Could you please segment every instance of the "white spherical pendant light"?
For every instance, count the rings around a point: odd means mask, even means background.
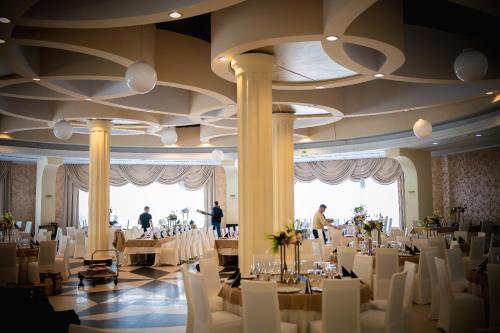
[[[415,123],[413,127],[413,129],[415,136],[421,139],[425,138],[431,135],[432,131],[432,125],[429,121],[422,119],[418,119]]]
[[[223,151],[219,150],[220,149],[216,149],[212,151],[211,155],[213,160],[217,162],[221,162],[224,158],[224,154]]]
[[[485,55],[479,51],[471,49],[466,49],[456,57],[454,64],[454,71],[457,77],[462,81],[467,82],[481,80],[486,74],[488,70],[488,61]]]
[[[150,92],[155,86],[157,82],[157,75],[155,70],[152,66],[148,64],[143,61],[137,61],[128,67],[125,74],[126,82],[129,88],[135,92],[140,94],[144,94]]]
[[[161,132],[161,140],[164,145],[171,145],[176,143],[178,139],[178,136],[176,132],[175,128],[171,127],[173,128],[164,128]]]
[[[61,140],[67,140],[71,138],[73,129],[70,123],[64,120],[60,120],[54,125],[53,132],[56,137]]]

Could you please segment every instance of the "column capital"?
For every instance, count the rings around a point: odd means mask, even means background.
[[[91,130],[109,130],[112,126],[112,122],[111,120],[101,119],[90,119],[92,120],[88,120],[88,128]]]
[[[272,72],[275,61],[274,56],[268,54],[260,53],[246,53],[237,56],[233,58],[231,62],[231,66],[237,75],[244,72],[266,72],[264,73]]]

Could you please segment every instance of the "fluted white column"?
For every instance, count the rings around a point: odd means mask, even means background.
[[[283,229],[284,225],[293,222],[294,218],[294,153],[293,136],[294,114],[290,112],[279,112],[273,114],[273,194],[274,217],[273,219],[275,232]]]
[[[239,266],[242,274],[248,274],[253,254],[264,254],[270,247],[270,243],[265,236],[273,232],[273,196],[272,141],[272,71],[275,57],[266,54],[250,53],[237,56],[231,62],[236,75],[237,89],[238,121],[238,194],[239,238]]]
[[[89,206],[88,253],[86,259],[90,259],[90,257],[95,250],[108,249],[109,213],[109,181],[110,159],[110,143],[111,121],[107,120],[90,120],[88,125],[90,134],[89,155]],[[105,259],[109,258],[109,253],[98,253],[94,258],[101,259]]]

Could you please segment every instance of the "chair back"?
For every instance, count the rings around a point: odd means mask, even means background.
[[[45,240],[47,241],[52,240],[52,230],[47,230],[45,234]]]
[[[426,280],[431,278],[428,263],[428,258],[427,254],[429,253],[433,253],[433,257],[435,257],[436,253],[436,248],[430,247],[425,247],[421,249],[421,250],[419,258],[418,271],[420,281],[421,280]]]
[[[446,241],[444,237],[435,237],[429,239],[429,244],[431,247],[435,247],[437,251],[436,256],[442,259],[446,258],[445,257],[446,245]]]
[[[408,273],[407,274],[405,281],[405,285],[403,305],[404,308],[408,308],[412,305],[414,293],[414,285],[415,277],[417,269],[417,264],[407,261],[404,264],[404,266],[403,271]]]
[[[432,248],[432,250],[429,249],[425,254],[426,262],[431,282],[431,287],[435,290],[439,288],[439,281],[436,269],[435,262],[435,258],[439,258],[437,256],[437,249]]]
[[[31,233],[32,225],[32,221],[27,221],[26,223],[24,232],[32,234]]]
[[[489,306],[490,308],[489,327],[500,327],[500,268],[500,264],[487,264],[488,280]]]
[[[207,292],[205,288],[204,279],[204,275],[201,273],[189,272],[189,278],[191,286],[192,296],[193,301],[194,327],[194,332],[201,333],[207,333],[212,332],[212,317]]]
[[[77,230],[75,233],[75,242],[77,246],[85,246],[85,231],[83,230]]]
[[[243,280],[241,281],[242,303],[242,307],[244,332],[262,332],[277,333],[281,332],[280,327],[280,316],[277,291],[277,286],[276,282],[262,282]]]
[[[75,228],[73,227],[66,227],[66,233],[69,238],[70,236],[70,239],[75,239]]]
[[[403,231],[399,228],[395,227],[391,229],[391,237],[396,239],[397,236],[404,236],[404,235]]]
[[[40,242],[39,253],[38,258],[39,266],[51,265],[55,264],[56,252],[57,242],[56,244],[56,241],[49,240],[51,241],[42,241]]]
[[[309,239],[304,239],[302,242],[301,254],[308,255],[312,256],[314,254],[313,247],[313,240]]]
[[[19,229],[23,228],[22,227],[23,222],[21,221],[16,221],[16,223],[15,223],[17,228]]]
[[[350,271],[354,270],[353,269],[354,263],[354,258],[357,252],[358,251],[354,248],[350,248],[343,246],[337,248],[338,268],[340,271],[342,266],[346,268]]]
[[[402,320],[403,316],[403,305],[405,285],[405,281],[408,273],[404,271],[399,273],[394,273],[391,278],[389,291],[389,295],[387,305],[387,309],[385,315],[385,326],[388,327],[394,326],[394,324]]]
[[[454,231],[453,235],[454,239],[455,237],[458,241],[459,237],[460,237],[468,243],[470,242],[469,236],[469,232],[467,231]]]
[[[184,287],[186,298],[188,310],[187,312],[186,333],[193,333],[194,327],[193,299],[191,285],[189,277],[188,269],[188,265],[184,263],[181,267],[182,276]]]
[[[398,250],[391,248],[377,248],[375,254],[375,274],[377,275],[377,279],[390,279],[393,274],[398,272],[398,267],[399,263],[398,258]]]
[[[363,282],[372,287],[373,265],[374,258],[375,257],[361,254],[356,254],[354,257],[353,271]]]
[[[446,251],[446,258],[448,266],[448,272],[451,280],[465,280],[466,278],[465,268],[464,267],[462,257],[462,253],[460,248],[453,248],[455,249],[450,249]]]
[[[341,244],[342,230],[335,228],[332,226],[328,225],[328,230],[333,249],[340,246]]]
[[[322,301],[322,332],[341,333],[358,333],[361,331],[360,326],[360,279],[326,279],[322,281],[323,286]]]
[[[500,247],[491,247],[489,253],[489,263],[492,264],[500,264]]]
[[[17,248],[16,243],[0,243],[0,268],[11,268],[16,267],[17,261]]]
[[[471,239],[470,252],[470,256],[471,266],[473,267],[477,267],[484,259],[485,237],[472,237]]]
[[[59,241],[58,244],[57,257],[62,257],[66,255],[66,251],[68,239],[68,236],[63,236],[65,235],[61,236]]]
[[[200,259],[199,262],[200,267],[200,271],[204,276],[204,281],[207,294],[209,297],[217,295],[219,291],[221,286],[220,281],[220,277],[218,267],[218,258],[214,257],[204,258]]]
[[[429,241],[428,239],[420,238],[416,238],[418,239],[413,239],[411,243],[412,243],[413,246],[417,248],[421,251],[424,248],[429,247]]]
[[[447,270],[445,260],[437,257],[436,256],[435,261],[436,272],[438,279],[439,283],[440,303],[440,308],[444,307],[446,306],[442,306],[446,301],[449,305],[453,296],[449,275]]]

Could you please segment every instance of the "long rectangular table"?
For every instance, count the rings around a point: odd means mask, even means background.
[[[170,242],[175,240],[174,236],[158,239],[130,239],[125,242],[123,254],[123,265],[126,266],[131,265],[131,260],[130,256],[140,254],[155,254],[154,266],[158,266],[160,257],[161,248],[165,246]]]

